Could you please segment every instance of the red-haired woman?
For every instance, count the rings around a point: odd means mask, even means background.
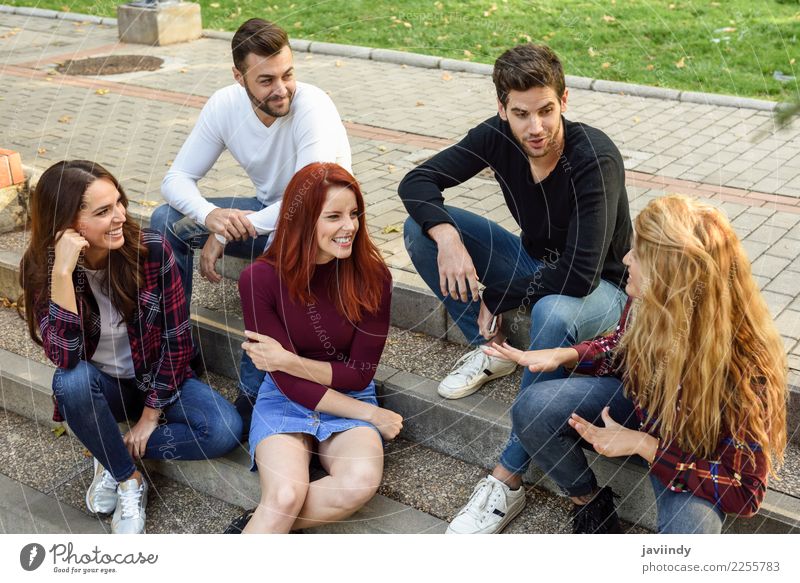
[[[242,346],[258,369],[268,371],[258,392],[250,432],[251,458],[260,475],[261,497],[258,507],[235,521],[229,531],[284,533],[346,518],[363,506],[376,492],[383,474],[383,439],[392,440],[402,428],[402,416],[378,406],[373,377],[384,346],[389,324],[391,277],[364,224],[364,200],[354,177],[335,163],[313,163],[300,170],[287,185],[273,243],[265,254],[242,273],[239,284],[248,341]],[[310,483],[309,464],[313,452],[317,451],[328,476]]]

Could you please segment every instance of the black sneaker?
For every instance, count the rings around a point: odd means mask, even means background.
[[[251,397],[241,391],[234,402],[234,405],[242,420],[243,425],[242,442],[248,439],[254,405],[256,397]]]
[[[606,486],[597,492],[590,502],[584,505],[574,505],[571,511],[573,534],[616,534],[621,533],[621,529],[614,505],[614,498],[619,498],[610,487]]]
[[[225,530],[222,534],[242,534],[243,530],[249,522],[253,515],[256,509],[252,509],[247,511],[238,517],[234,519],[231,523]]]

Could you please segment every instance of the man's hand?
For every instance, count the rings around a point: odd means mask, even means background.
[[[210,235],[201,252],[200,261],[200,275],[212,283],[219,283],[223,277],[215,271],[215,267],[217,260],[224,254],[224,246],[217,240],[215,236]]]
[[[479,301],[478,277],[473,262],[456,229],[451,224],[439,224],[429,229],[428,234],[437,243],[438,251],[437,260],[440,282],[440,288],[442,295],[466,302],[470,300],[466,290],[469,290],[473,301]]]
[[[492,330],[492,322],[495,317],[489,310],[484,303],[481,303],[480,310],[477,322],[479,329],[479,333],[488,341],[490,341],[498,335],[502,322],[502,314],[498,314],[496,317],[497,319],[494,327]]]
[[[205,225],[212,233],[218,234],[229,240],[243,240],[257,237],[257,230],[246,216],[255,212],[236,209],[229,209],[217,208],[209,213],[206,218]]]

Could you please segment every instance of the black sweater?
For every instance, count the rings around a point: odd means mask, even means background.
[[[483,295],[487,307],[494,313],[515,309],[523,303],[534,303],[543,296],[555,294],[582,297],[594,291],[601,279],[622,287],[625,271],[622,259],[630,246],[632,232],[622,157],[610,138],[598,129],[563,119],[565,130],[565,149],[554,170],[538,184],[533,181],[527,156],[512,135],[509,124],[496,115],[469,131],[459,143],[441,152],[407,174],[399,186],[399,194],[408,212],[425,232],[437,224],[453,222],[444,207],[443,190],[466,181],[488,166],[493,170],[512,215],[521,228],[523,245],[531,257],[541,260],[546,264],[536,277],[517,278],[487,287]]]

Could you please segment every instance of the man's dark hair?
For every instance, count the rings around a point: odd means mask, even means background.
[[[495,63],[492,76],[499,101],[506,106],[510,90],[524,91],[536,87],[551,87],[559,99],[563,96],[565,89],[565,79],[562,65],[556,54],[548,46],[528,43],[509,49],[498,58]]]
[[[258,18],[253,18],[243,23],[234,34],[232,41],[232,54],[234,65],[238,71],[244,73],[244,62],[250,52],[263,57],[270,57],[276,54],[289,44],[289,40],[285,31],[275,24]]]

